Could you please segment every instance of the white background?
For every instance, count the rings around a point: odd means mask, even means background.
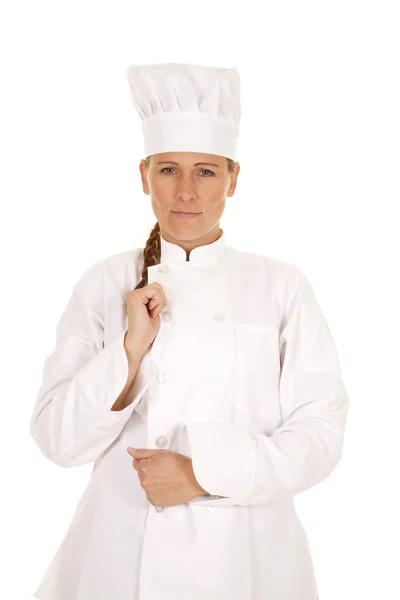
[[[45,358],[54,349],[56,324],[78,278],[94,261],[120,251],[143,246],[155,221],[148,196],[142,193],[138,166],[143,154],[141,123],[131,104],[125,70],[130,63],[185,62],[239,68],[242,86],[242,118],[238,154],[241,170],[235,195],[228,199],[222,223],[229,245],[296,263],[310,279],[335,340],[351,404],[342,461],[327,480],[295,497],[298,512],[309,538],[321,600],[399,599],[399,446],[398,442],[399,392],[399,162],[400,154],[399,29],[398,2],[341,0],[254,2],[144,2],[76,0],[65,1],[4,2],[0,13],[1,245],[1,509],[1,597],[5,600],[29,600],[65,534],[93,465],[62,469],[44,458],[29,435],[29,424]]]

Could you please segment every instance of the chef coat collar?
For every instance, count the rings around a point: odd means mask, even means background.
[[[200,267],[207,267],[218,263],[219,259],[225,251],[226,245],[224,232],[221,228],[219,238],[211,243],[199,246],[191,250],[188,261],[186,261],[186,250],[175,244],[167,241],[160,234],[161,248],[161,262],[167,264],[173,262],[187,262]]]

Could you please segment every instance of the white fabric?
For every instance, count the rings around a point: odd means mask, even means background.
[[[129,250],[95,262],[79,279],[57,327],[57,346],[47,360],[31,423],[31,432],[42,453],[51,461],[64,467],[94,462],[92,474],[66,535],[34,594],[44,600],[319,600],[307,537],[294,507],[293,496],[327,478],[340,460],[349,403],[331,333],[307,279],[298,266],[269,257],[238,251],[226,244],[224,234],[214,243],[193,249],[187,262],[185,250],[161,238],[163,270],[156,266],[148,268],[149,281],[162,283],[168,302],[156,340],[143,358],[130,395],[133,403],[119,413],[109,410],[125,385],[128,372],[123,337],[128,325],[123,295],[140,281],[142,249]],[[191,457],[197,480],[212,495],[196,497],[184,504],[159,510],[148,502],[126,448],[156,448],[159,435],[167,438],[167,449]]]
[[[215,154],[236,160],[236,156],[241,112],[240,103],[240,77],[236,68],[227,68],[175,63],[144,65],[130,65],[127,70],[128,83],[133,104],[142,121],[145,156],[164,152],[183,151]]]

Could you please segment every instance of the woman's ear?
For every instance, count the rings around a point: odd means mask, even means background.
[[[141,176],[143,192],[147,195],[150,195],[150,191],[149,186],[147,179],[148,173],[146,167],[145,160],[142,159],[140,162],[139,168]]]
[[[228,188],[227,195],[229,197],[233,196],[234,193],[236,188],[237,183],[237,179],[240,171],[240,164],[236,163],[233,171],[230,175],[231,182]]]

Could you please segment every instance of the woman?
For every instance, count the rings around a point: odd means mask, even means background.
[[[43,380],[32,416],[31,431],[40,449],[50,461],[65,467],[94,462],[91,478],[66,535],[34,596],[45,600],[317,600],[318,594],[307,537],[294,508],[293,496],[327,478],[341,458],[348,402],[335,347],[327,324],[306,277],[296,265],[260,255],[238,251],[226,244],[225,235],[219,224],[226,198],[234,194],[240,167],[235,160],[240,115],[239,76],[236,70],[169,63],[128,67],[131,96],[143,123],[146,160],[139,163],[144,193],[150,195],[156,222],[144,249],[128,250],[95,262],[79,279],[58,324],[56,349],[45,362]]]

